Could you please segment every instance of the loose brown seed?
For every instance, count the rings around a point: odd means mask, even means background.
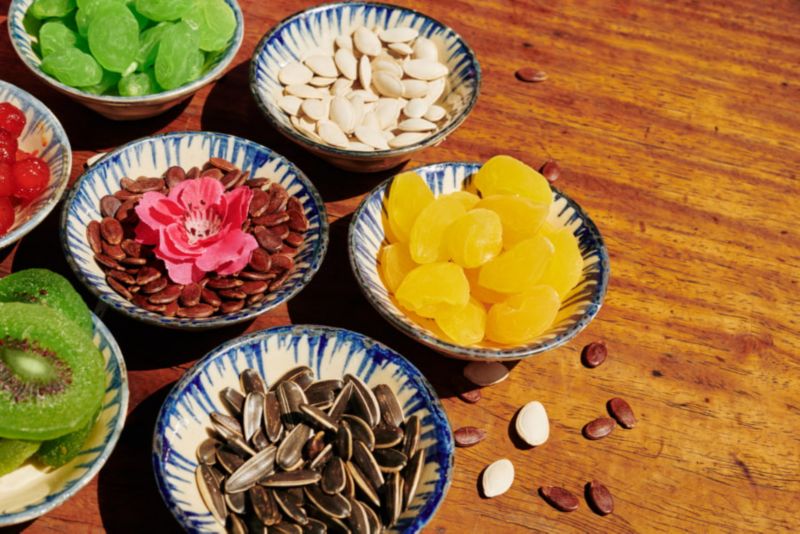
[[[267,178],[255,178],[247,181],[246,184],[247,186],[254,189],[263,189],[263,187],[270,184],[270,180]]]
[[[560,166],[557,161],[553,160],[548,160],[541,168],[540,173],[551,183],[555,182],[560,176],[561,170]]]
[[[192,307],[179,308],[177,312],[177,316],[187,318],[203,318],[211,316],[214,312],[215,308],[207,304],[199,304]]]
[[[220,306],[222,301],[215,292],[207,288],[203,288],[201,295],[201,300],[205,303],[216,308]]]
[[[200,302],[201,294],[203,289],[198,283],[192,283],[183,287],[180,298],[181,304],[186,307],[191,307],[196,305]]]
[[[530,67],[524,67],[516,70],[515,76],[521,81],[528,83],[533,83],[542,82],[548,79],[547,74],[543,71]]]
[[[133,193],[123,189],[121,189],[112,195],[124,202],[131,200],[137,201],[140,200],[142,195],[140,194]]]
[[[281,239],[285,239],[289,236],[290,232],[288,225],[284,223],[270,228],[271,231]]]
[[[603,438],[609,435],[613,430],[616,425],[616,423],[614,419],[603,417],[594,420],[584,426],[583,433],[586,438],[591,440],[595,440]]]
[[[272,267],[276,269],[285,270],[291,270],[294,266],[294,262],[292,258],[284,254],[276,254],[271,256]]]
[[[123,270],[118,262],[112,258],[101,253],[99,254],[95,254],[95,260],[100,264],[111,269]]]
[[[267,213],[274,213],[284,209],[288,201],[289,196],[285,189],[278,184],[272,184],[269,191],[271,195],[270,203],[267,209]]]
[[[486,435],[486,431],[472,426],[468,426],[457,429],[454,433],[455,445],[461,447],[470,447],[475,445],[485,439]]]
[[[614,509],[614,503],[612,495],[605,485],[595,480],[594,480],[588,484],[588,503],[595,511],[601,515],[607,515],[612,513]]]
[[[221,304],[220,309],[223,313],[232,313],[240,311],[244,306],[244,300],[229,300],[231,301],[226,301]]]
[[[162,304],[167,304],[175,301],[181,296],[182,287],[178,285],[170,285],[163,290],[149,297],[149,301],[153,304],[159,305]]]
[[[231,162],[222,158],[213,157],[209,159],[208,163],[213,166],[225,172],[229,172],[237,169],[237,167]]]
[[[200,176],[200,170],[199,168],[195,166],[188,170],[185,174],[185,178],[188,179],[194,179]]]
[[[180,307],[177,300],[165,305],[164,309],[162,313],[167,317],[172,317],[176,316],[177,312]]]
[[[227,277],[223,278],[213,278],[208,280],[207,287],[214,289],[230,289],[240,287],[243,283],[242,281],[234,278]]]
[[[289,235],[284,238],[287,245],[296,248],[300,246],[304,241],[304,237],[300,234],[292,231]]]
[[[112,195],[107,195],[102,197],[100,201],[100,205],[101,213],[103,217],[109,217],[113,218],[121,205],[121,201]]]
[[[287,211],[288,215],[288,221],[290,229],[296,232],[305,232],[308,228],[308,222],[304,214],[300,211],[291,210],[293,211]]]
[[[216,168],[211,168],[204,170],[200,173],[199,178],[211,178],[219,180],[223,179],[224,173],[220,169]]]
[[[136,283],[139,285],[144,285],[157,279],[161,277],[161,273],[156,269],[150,266],[146,266],[141,269],[138,273]]]
[[[281,287],[286,280],[288,279],[289,275],[289,271],[287,271],[276,278],[271,282],[269,287],[269,291],[274,291]]]
[[[271,253],[278,252],[282,245],[282,239],[263,226],[255,226],[254,234],[259,245]]]
[[[242,292],[249,296],[264,293],[268,288],[268,284],[263,281],[251,281],[249,282],[245,282],[241,287]]]
[[[236,186],[242,175],[241,171],[237,170],[232,171],[228,172],[220,179],[224,187],[229,190],[234,188]]]
[[[174,187],[184,180],[186,179],[186,174],[183,168],[178,166],[174,166],[169,168],[168,168],[164,176],[166,185],[170,189]]]
[[[130,266],[137,267],[145,265],[147,263],[147,259],[143,258],[127,257],[119,261],[124,264]]]
[[[86,234],[87,240],[92,250],[96,255],[102,253],[102,248],[101,229],[99,221],[91,221],[87,226]]]
[[[113,245],[103,242],[102,245],[103,253],[108,256],[118,261],[126,257],[126,255],[123,251],[119,245]]]
[[[164,180],[160,178],[154,178],[140,177],[131,184],[126,189],[134,193],[142,193],[156,191],[160,191],[164,186]]]
[[[135,278],[130,274],[123,271],[115,270],[111,270],[107,272],[107,276],[115,279],[119,281],[120,283],[128,285],[134,285],[136,282]]]
[[[637,420],[629,403],[621,398],[613,398],[607,402],[607,408],[610,415],[625,429],[632,429],[636,424]]]
[[[266,281],[271,280],[277,277],[277,273],[273,272],[262,272],[242,271],[239,276],[244,280],[261,281]]]
[[[247,293],[239,289],[223,289],[218,291],[218,295],[223,298],[233,300],[242,300],[247,297]]]
[[[124,201],[120,207],[116,210],[115,219],[126,224],[132,224],[138,220],[138,216],[135,212],[135,209],[138,199],[129,199]]]
[[[271,258],[269,254],[265,251],[260,248],[254,251],[250,259],[249,264],[255,271],[264,272],[268,272],[271,268]]]
[[[165,289],[169,283],[165,277],[160,277],[142,286],[142,292],[148,295],[158,293]]]
[[[291,216],[286,212],[280,212],[278,213],[272,213],[264,215],[258,216],[253,219],[253,223],[257,225],[262,225],[268,227],[273,227],[289,221]]]
[[[258,217],[262,215],[266,209],[269,201],[267,194],[259,189],[254,191],[252,199],[249,208],[249,212],[252,217]]]
[[[118,220],[108,217],[104,217],[100,223],[100,229],[102,238],[110,244],[118,245],[121,243],[123,236],[123,228]]]
[[[122,249],[128,256],[135,257],[142,257],[142,246],[134,240],[128,239],[124,239],[120,245]]]
[[[129,290],[121,283],[113,277],[107,276],[106,280],[110,287],[126,299],[130,300],[133,296]]]
[[[589,368],[595,368],[602,364],[607,359],[607,348],[604,342],[593,342],[583,347],[582,356],[583,364]]]
[[[578,498],[571,492],[563,488],[559,487],[544,486],[539,488],[539,492],[543,499],[556,509],[563,512],[571,512],[577,510],[579,503]]]
[[[471,390],[462,391],[458,393],[459,398],[468,403],[474,404],[481,400],[482,396],[480,389],[469,389]]]

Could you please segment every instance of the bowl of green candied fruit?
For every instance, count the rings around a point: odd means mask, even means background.
[[[12,0],[8,15],[8,24],[11,41],[19,57],[38,76],[56,89],[106,117],[117,120],[131,120],[155,116],[191,97],[197,90],[221,77],[241,46],[244,26],[242,12],[235,0]]]

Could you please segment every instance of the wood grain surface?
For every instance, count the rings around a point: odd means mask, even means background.
[[[157,493],[150,465],[151,436],[157,412],[170,387],[194,361],[222,341],[247,331],[289,323],[318,323],[355,329],[386,343],[411,359],[433,381],[454,429],[468,424],[486,429],[490,437],[476,447],[457,450],[454,477],[447,499],[426,531],[435,533],[576,532],[791,532],[800,530],[797,506],[800,499],[800,327],[797,311],[800,275],[800,187],[800,3],[795,0],[569,1],[565,2],[481,0],[398,1],[452,25],[477,52],[483,71],[483,91],[473,114],[444,144],[421,153],[415,164],[449,160],[484,160],[497,153],[509,153],[537,166],[552,157],[565,169],[558,184],[586,208],[603,233],[611,255],[612,277],[606,301],[597,319],[569,345],[517,364],[507,381],[485,390],[480,404],[470,406],[457,398],[462,363],[441,357],[401,335],[380,318],[362,296],[348,267],[346,228],[361,196],[389,174],[361,176],[339,172],[287,142],[261,118],[248,89],[248,60],[258,39],[279,20],[313,2],[240,0],[246,16],[246,40],[228,75],[180,107],[157,118],[133,123],[109,122],[43,85],[26,70],[11,49],[5,26],[8,0],[0,0],[0,77],[30,91],[50,106],[64,123],[75,151],[74,179],[88,156],[139,137],[169,130],[213,130],[242,135],[273,148],[298,164],[315,182],[326,201],[332,223],[330,251],[318,276],[296,299],[247,326],[194,335],[156,330],[111,314],[104,318],[123,348],[129,370],[131,401],[127,424],[117,448],[97,478],[66,504],[22,528],[28,532],[170,532],[178,528]],[[37,266],[69,273],[58,244],[55,214],[2,258],[3,272]],[[560,485],[578,494],[590,479],[602,480],[616,498],[616,513],[603,518],[591,512],[583,499],[576,513],[557,513],[535,493],[540,485]],[[583,424],[605,413],[605,402],[616,395],[628,399],[640,420],[637,427],[591,443],[580,435]],[[530,399],[544,402],[551,419],[551,440],[534,450],[521,446],[510,425],[516,410]],[[480,498],[477,481],[484,466],[503,456],[514,461],[517,477],[509,493],[490,500]],[[580,348],[591,340],[606,340],[610,354],[607,363],[591,371],[580,366]],[[516,68],[536,66],[550,74],[545,83],[523,84],[514,78]]]

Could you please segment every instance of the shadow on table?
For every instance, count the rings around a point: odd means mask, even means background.
[[[229,71],[210,91],[202,112],[201,123],[203,130],[224,132],[250,139],[272,149],[296,164],[313,182],[326,202],[335,201],[355,197],[367,192],[387,177],[396,173],[400,168],[379,173],[364,174],[349,172],[334,167],[286,138],[269,123],[257,105],[251,92],[249,84],[249,62],[243,62]]]
[[[180,531],[177,524],[164,504],[158,491],[154,477],[151,460],[153,431],[158,412],[163,402],[174,384],[168,384],[146,398],[128,415],[123,432],[114,451],[98,477],[98,497],[101,520],[106,531],[111,534],[135,532],[153,532],[164,533]]]
[[[0,534],[18,534],[23,532],[34,524],[36,520],[35,519],[23,523],[6,527],[0,527]]]

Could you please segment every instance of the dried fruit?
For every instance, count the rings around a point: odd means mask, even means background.
[[[506,300],[491,307],[488,314],[486,333],[487,338],[498,343],[512,345],[528,343],[547,330],[553,323],[560,307],[560,300],[555,290],[548,286],[536,286],[525,292],[512,296]]]
[[[480,267],[497,256],[503,247],[503,228],[500,216],[496,213],[488,209],[476,208],[462,215],[453,221],[447,228],[444,238],[450,258],[457,264],[466,269]],[[450,202],[460,202],[451,198]]]
[[[431,263],[417,267],[407,275],[396,292],[396,296],[401,306],[422,316],[432,318],[439,314],[448,306],[457,307],[462,307],[466,305],[469,299],[469,284],[461,268],[453,263]]]

